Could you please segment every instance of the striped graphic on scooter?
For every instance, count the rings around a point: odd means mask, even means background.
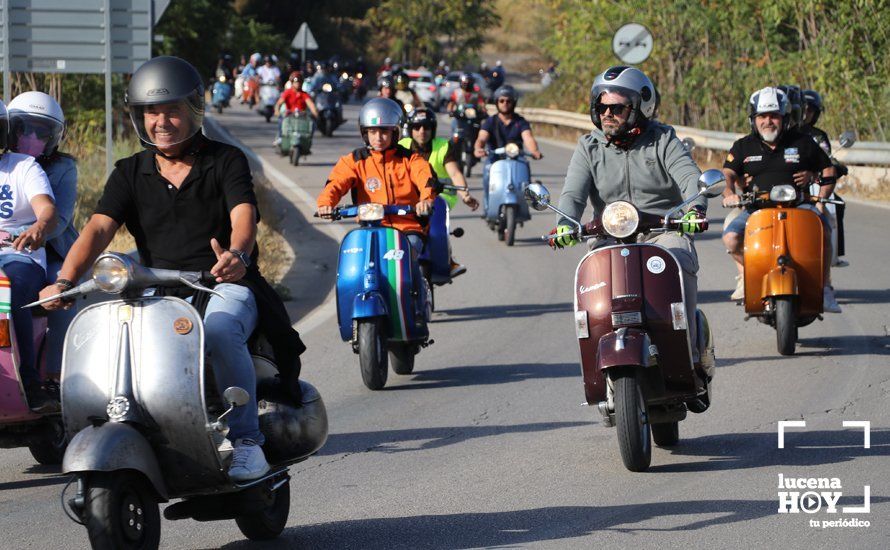
[[[389,285],[390,333],[392,339],[403,341],[407,340],[405,305],[402,294],[403,282],[403,265],[409,264],[409,260],[405,255],[410,254],[410,250],[404,250],[401,246],[400,232],[393,229],[386,229],[386,250],[384,254],[394,251],[389,260],[385,260],[387,272],[387,278]],[[398,251],[402,252],[400,257]]]
[[[11,314],[11,287],[9,278],[4,275],[0,275],[0,313]]]

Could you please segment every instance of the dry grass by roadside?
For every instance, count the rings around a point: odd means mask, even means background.
[[[94,211],[105,185],[105,153],[103,128],[94,124],[75,124],[69,127],[68,135],[61,149],[74,156],[78,164],[78,196],[74,218],[75,227],[80,231]],[[290,296],[289,290],[279,284],[294,259],[294,251],[276,229],[281,222],[281,214],[277,215],[269,191],[269,184],[262,175],[255,175],[254,180],[259,209],[263,218],[258,227],[257,242],[261,252],[259,263],[260,271],[286,301]],[[132,134],[124,138],[114,140],[114,160],[130,156],[142,150],[141,144]],[[107,249],[115,251],[129,251],[135,249],[135,242],[125,228],[121,228]]]

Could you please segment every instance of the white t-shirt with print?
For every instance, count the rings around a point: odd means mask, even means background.
[[[44,171],[34,158],[28,155],[7,152],[0,155],[0,230],[15,234],[36,222],[37,218],[30,202],[35,196],[42,194],[54,198],[51,186]],[[5,261],[31,259],[46,270],[46,255],[43,247],[33,252],[20,252],[10,247],[0,248],[0,260]]]

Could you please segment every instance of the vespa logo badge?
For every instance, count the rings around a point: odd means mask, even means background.
[[[188,319],[184,317],[180,317],[175,320],[173,324],[174,331],[178,334],[183,335],[190,333],[193,327],[193,323]]]
[[[646,264],[648,271],[654,274],[660,274],[665,270],[666,266],[665,261],[661,257],[657,256],[653,256],[647,260],[647,264]]]
[[[117,396],[110,400],[106,408],[106,412],[111,420],[119,420],[125,417],[129,411],[130,405],[128,399],[123,396]]]
[[[369,193],[372,193],[381,188],[381,184],[380,180],[375,177],[370,177],[366,182],[366,187]]]
[[[589,287],[579,286],[579,294],[582,295],[606,286],[606,282],[601,282]]]

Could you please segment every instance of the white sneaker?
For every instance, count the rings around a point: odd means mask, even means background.
[[[850,265],[848,261],[841,259],[840,259],[835,263],[834,262],[833,267],[847,267]]]
[[[232,457],[232,461],[228,473],[231,480],[236,481],[245,481],[255,479],[265,474],[269,471],[270,467],[266,460],[262,449],[254,440],[246,438],[239,438],[234,443]]]
[[[834,292],[832,287],[826,286],[823,291],[823,311],[830,313],[840,313],[843,311],[836,300]]]
[[[736,277],[736,287],[730,298],[733,301],[740,301],[744,299],[745,295],[744,280],[742,276],[738,275]]]

